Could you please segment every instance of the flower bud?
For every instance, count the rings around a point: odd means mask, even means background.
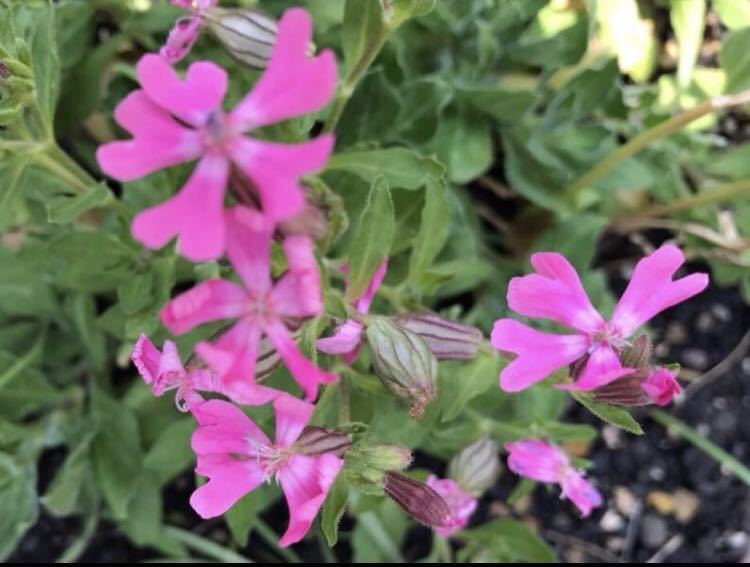
[[[379,486],[383,486],[385,473],[389,471],[399,471],[408,467],[412,459],[411,452],[403,446],[392,444],[370,445],[365,443],[357,445],[347,452],[346,461],[350,476],[362,483]]]
[[[477,354],[482,337],[481,331],[475,327],[450,320],[429,312],[414,312],[396,316],[392,319],[397,325],[420,336],[438,360],[461,360],[474,358]]]
[[[211,7],[203,15],[203,20],[209,30],[231,55],[240,61],[252,67],[262,69],[266,67],[271,56],[276,39],[278,28],[277,22],[269,17],[248,9],[228,9]]]
[[[641,385],[648,375],[650,371],[643,369],[632,374],[624,376],[591,391],[592,398],[596,401],[613,405],[626,406],[640,406],[652,403],[650,398],[643,389]]]
[[[351,446],[351,441],[347,435],[334,429],[330,429],[314,426],[307,426],[302,432],[300,436],[294,444],[294,449],[296,453],[309,456],[318,456],[326,453],[330,453],[342,459]]]
[[[620,356],[621,363],[623,367],[641,369],[650,367],[652,353],[652,348],[650,340],[647,335],[641,335],[629,346],[624,349]]]
[[[386,494],[390,497],[408,514],[421,523],[431,527],[440,528],[448,526],[452,518],[451,510],[444,500],[435,490],[424,484],[399,473],[387,472],[384,477],[385,481],[384,488]]]
[[[487,438],[482,438],[466,447],[450,461],[448,469],[448,476],[454,479],[462,489],[477,498],[494,484],[500,473],[499,448],[495,442]]]
[[[375,372],[384,384],[393,394],[410,402],[410,416],[418,420],[422,415],[426,406],[436,395],[436,385],[438,370],[437,361],[425,342],[417,334],[397,326],[387,319],[382,317],[372,318],[366,329],[368,342],[371,348],[373,365]]]

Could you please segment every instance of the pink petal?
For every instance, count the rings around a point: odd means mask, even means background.
[[[140,212],[133,221],[131,229],[134,238],[149,248],[157,249],[168,243],[174,236],[178,236],[178,248],[181,254],[191,261],[200,262],[215,259],[224,251],[225,241],[225,231],[223,215],[223,202],[229,170],[229,164],[223,157],[216,155],[207,155],[202,158],[188,181],[176,195],[163,203]]]
[[[269,439],[257,425],[241,410],[231,403],[221,400],[210,400],[191,408],[191,412],[199,424],[191,439],[191,446],[197,455],[214,454],[228,454],[232,453],[241,455],[256,456],[260,446],[267,447],[271,445]]]
[[[227,511],[243,496],[253,490],[264,481],[265,475],[258,461],[254,459],[240,460],[226,454],[213,455],[198,456],[197,473],[209,477],[209,481],[195,490],[190,498],[190,504],[199,516],[206,519],[222,515]]]
[[[147,336],[142,333],[139,337],[134,346],[131,355],[131,359],[146,384],[152,384],[156,379],[162,354],[153,344]]]
[[[600,506],[602,503],[602,497],[598,490],[586,480],[580,472],[570,468],[561,480],[561,484],[563,496],[569,498],[578,508],[584,518],[589,516],[593,508]]]
[[[588,359],[584,368],[581,374],[573,384],[557,384],[557,388],[573,391],[589,391],[610,383],[628,374],[635,372],[635,369],[627,367],[622,367],[619,357],[615,351],[609,347],[605,346],[599,346],[593,352]]]
[[[313,457],[298,455],[292,455],[277,475],[278,479],[286,498],[289,509],[290,517],[289,526],[279,542],[279,547],[286,547],[299,541],[305,536],[322,505],[328,492],[344,462],[331,454],[327,453],[317,457]]]
[[[246,207],[240,206],[235,206],[225,212],[227,234],[226,239],[226,251],[234,269],[240,276],[247,289],[252,291],[257,296],[264,296],[271,287],[270,258],[271,241],[274,227],[263,215]]]
[[[338,378],[337,374],[327,372],[317,367],[309,360],[303,356],[290,333],[281,321],[274,321],[267,325],[265,329],[267,335],[274,345],[278,353],[294,378],[303,390],[307,401],[311,401],[316,398],[318,385],[335,382]]]
[[[97,151],[97,160],[102,171],[109,176],[122,181],[126,181],[138,178],[160,169],[194,159],[201,154],[201,144],[197,133],[183,127],[167,112],[151,101],[142,89],[131,92],[116,108],[114,116],[117,123],[133,135],[133,139],[108,143],[99,147]]]
[[[448,521],[446,526],[435,528],[435,530],[441,537],[447,537],[456,531],[464,528],[467,524],[469,519],[476,509],[478,504],[478,500],[470,494],[462,490],[458,483],[451,479],[440,479],[434,475],[430,475],[426,481],[426,485],[434,490],[440,495],[451,510],[451,517]]]
[[[284,317],[313,317],[323,312],[323,303],[320,286],[320,276],[316,263],[309,267],[304,269],[290,262],[290,268],[276,283],[271,294],[271,300],[277,313]],[[309,242],[311,259],[315,262],[312,253],[312,242],[306,237],[287,237],[285,244],[291,238],[298,242],[305,241]]]
[[[508,305],[511,309],[525,316],[549,319],[585,333],[595,332],[604,325],[604,320],[594,308],[582,286],[575,269],[562,255],[555,253],[537,253],[532,256],[531,263],[538,273],[514,278],[510,282],[507,295]]]
[[[239,404],[253,406],[259,406],[264,405],[273,401],[280,396],[284,395],[284,392],[267,386],[253,383],[248,380],[234,380],[222,385],[220,393],[226,396],[233,402]]]
[[[180,79],[175,70],[161,57],[155,54],[146,54],[139,61],[136,68],[139,81],[149,98],[161,107],[188,124],[197,127],[204,125],[210,113],[220,110],[227,87],[227,74],[225,70],[210,61],[201,61],[193,63],[188,67],[185,80]]]
[[[289,447],[296,441],[312,415],[315,407],[311,404],[288,395],[282,395],[274,400],[274,407],[276,419],[276,446]]]
[[[526,439],[519,441],[505,444],[505,448],[509,451],[508,462],[508,467],[515,473],[539,482],[556,483],[560,481],[563,471],[570,466],[570,461],[567,455],[558,447],[546,442],[535,439]]]
[[[672,276],[683,263],[685,259],[680,249],[672,245],[665,245],[639,261],[636,266],[628,286],[614,310],[611,321],[625,337],[630,336],[637,328],[660,312],[701,292],[708,286],[708,274],[696,273],[672,282]]]
[[[303,175],[313,173],[324,166],[333,147],[333,138],[329,133],[305,142],[294,145],[282,144],[245,138],[238,139],[232,148],[232,159],[252,180],[258,186],[264,213],[270,221],[274,222],[286,219],[298,213],[303,209],[305,202],[304,189],[299,183],[299,178]]]
[[[200,283],[191,289],[179,295],[166,304],[161,312],[161,319],[165,326],[174,334],[181,334],[201,324],[216,320],[237,318],[244,314],[247,294],[243,288],[230,281],[218,279],[211,279]]]
[[[356,349],[360,344],[362,339],[363,325],[356,321],[349,319],[337,327],[333,335],[329,337],[318,339],[315,346],[321,351],[325,353],[334,355],[338,354],[342,355],[350,353]]]
[[[363,294],[355,302],[355,308],[360,312],[365,314],[369,312],[370,306],[386,274],[388,265],[388,259],[386,258],[379,266]]]
[[[658,405],[663,406],[671,402],[673,398],[681,392],[681,388],[676,379],[677,373],[664,368],[660,368],[653,371],[644,382],[641,383],[641,387],[651,400]]]
[[[500,373],[500,385],[503,390],[510,392],[520,391],[544,379],[556,370],[569,364],[582,356],[588,348],[588,338],[583,335],[558,335],[539,332],[520,322],[510,319],[496,320],[491,336],[491,343],[495,348],[517,354],[517,358],[510,362]]]
[[[218,375],[222,384],[229,384],[239,382],[254,383],[255,369],[261,337],[261,330],[251,319],[243,318],[238,321],[230,330],[223,334],[214,342],[201,342],[196,345],[195,351]]]
[[[307,55],[312,37],[312,22],[306,11],[297,7],[285,11],[279,25],[276,41],[268,66],[261,78],[248,95],[236,106],[231,117],[244,131],[284,120],[291,117],[312,112],[324,107],[332,96],[337,85],[337,73],[335,57],[331,51],[327,50],[312,58]]]
[[[173,65],[185,57],[190,51],[200,35],[201,21],[198,17],[179,18],[170,31],[165,44],[161,48],[159,52],[160,56],[168,63]]]

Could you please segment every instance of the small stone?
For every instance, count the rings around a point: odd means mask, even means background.
[[[686,366],[693,369],[700,370],[707,368],[709,361],[707,353],[701,349],[693,348],[683,350],[683,359]]]
[[[696,320],[695,325],[698,330],[702,332],[708,332],[713,326],[714,321],[711,313],[703,311],[699,314]]]
[[[608,509],[602,517],[599,523],[600,527],[606,532],[620,532],[625,526],[625,521],[619,514],[612,509]]]
[[[622,486],[618,486],[613,489],[614,504],[617,510],[625,516],[631,518],[638,506],[638,502],[636,498],[628,488]]]
[[[641,540],[647,548],[658,548],[665,542],[668,536],[667,522],[662,518],[654,514],[646,514],[643,518],[640,531]]]
[[[712,405],[716,410],[723,411],[727,409],[728,407],[728,402],[725,398],[717,397],[712,400]]]
[[[623,447],[623,437],[622,430],[618,428],[611,425],[605,425],[602,430],[602,437],[608,449],[617,449]]]
[[[656,465],[649,468],[648,475],[650,479],[658,482],[663,481],[666,475],[665,470],[661,467]]]
[[[711,312],[714,317],[720,321],[725,323],[731,321],[732,317],[732,312],[730,308],[725,305],[721,304],[716,304],[711,307]]]
[[[663,342],[659,342],[654,348],[654,353],[657,358],[662,359],[666,358],[669,353],[669,346]]]
[[[668,515],[672,514],[676,507],[675,498],[669,493],[662,491],[652,491],[647,496],[647,503],[655,509],[662,515]]]
[[[583,563],[585,562],[586,558],[585,552],[581,549],[576,547],[571,547],[564,551],[565,555],[566,562],[574,564]]]
[[[617,536],[607,538],[606,543],[606,548],[611,551],[615,553],[622,551],[625,545],[625,538]]]
[[[678,488],[674,494],[675,509],[674,514],[678,521],[684,524],[690,521],[696,514],[700,506],[700,500],[695,494],[688,490],[683,488]]]
[[[726,542],[729,547],[736,550],[745,549],[750,541],[750,537],[747,533],[743,532],[734,532],[727,537]]]
[[[681,344],[685,342],[688,338],[688,334],[685,326],[678,322],[673,322],[669,324],[666,330],[664,338],[667,343],[674,344]]]
[[[742,359],[741,366],[743,373],[748,374],[750,374],[750,357],[746,357]]]
[[[571,441],[567,441],[563,444],[565,449],[568,454],[577,457],[586,457],[590,452],[591,442],[583,440],[575,440]]]

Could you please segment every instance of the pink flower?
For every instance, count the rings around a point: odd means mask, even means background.
[[[302,236],[288,236],[282,244],[290,269],[274,284],[271,278],[270,254],[273,225],[260,213],[237,205],[224,213],[227,235],[227,256],[244,285],[222,279],[209,279],[176,297],[166,304],[161,313],[161,320],[172,333],[180,334],[206,322],[227,319],[237,319],[236,323],[215,342],[202,342],[196,345],[196,351],[220,377],[224,384],[253,380],[260,342],[263,334],[267,336],[293,376],[303,389],[309,401],[316,397],[318,384],[334,382],[338,376],[321,370],[302,355],[284,321],[285,318],[294,319],[315,316],[322,311],[319,275],[310,239]]]
[[[267,142],[245,136],[248,131],[322,108],[333,94],[338,79],[333,52],[325,51],[313,58],[306,56],[313,29],[309,15],[302,9],[287,10],[280,23],[278,38],[267,70],[249,94],[229,113],[224,113],[220,106],[227,89],[227,74],[223,69],[208,61],[195,62],[188,68],[185,80],[181,80],[169,64],[157,55],[147,54],[138,62],[136,70],[142,88],[131,93],[115,109],[115,120],[133,135],[133,139],[105,144],[96,152],[99,164],[106,174],[123,181],[139,178],[159,169],[195,159],[199,160],[193,174],[174,198],[137,214],[131,227],[134,238],[149,248],[160,248],[177,235],[180,252],[191,261],[202,261],[217,258],[225,249],[225,229],[222,212],[226,187],[232,165],[249,177],[258,189],[264,213],[274,222],[291,217],[302,210],[305,200],[299,177],[322,168],[332,150],[333,136],[326,135],[295,145]]]
[[[462,490],[458,483],[451,479],[440,479],[434,475],[430,475],[425,484],[439,494],[451,510],[451,518],[447,521],[445,526],[435,528],[436,533],[446,538],[456,531],[465,527],[470,517],[474,512],[478,503],[476,499],[470,494]]]
[[[673,398],[681,392],[681,388],[676,379],[677,373],[664,368],[658,368],[651,372],[647,379],[641,383],[641,387],[653,402],[660,406],[664,406],[671,402]]]
[[[562,496],[571,500],[579,509],[584,517],[590,515],[592,509],[602,504],[602,498],[599,492],[589,483],[585,479],[582,472],[575,469],[572,465],[568,457],[561,449],[544,441],[533,439],[528,439],[506,444],[505,448],[509,451],[508,464],[509,468],[517,474],[540,482],[561,484]]]
[[[289,527],[278,543],[283,548],[301,540],[309,529],[338,473],[343,465],[343,461],[331,453],[312,456],[300,454],[295,445],[314,409],[313,405],[283,394],[273,402],[276,418],[275,442],[271,442],[259,427],[237,407],[228,402],[217,400],[203,401],[198,398],[192,398],[190,409],[199,425],[192,438],[192,447],[197,456],[196,473],[208,477],[208,482],[195,490],[190,499],[191,506],[203,518],[211,518],[223,514],[243,496],[253,490],[263,482],[275,478],[281,486],[286,498],[290,515]]]
[[[321,351],[328,354],[342,354],[345,362],[350,365],[355,361],[361,347],[363,327],[361,323],[353,319],[347,319],[344,323],[338,326],[332,336],[319,339],[316,343],[317,348]],[[360,313],[365,314],[369,313],[370,306],[386,274],[388,261],[386,258],[379,266],[365,291],[353,303],[355,309]],[[343,270],[346,271],[346,265]]]
[[[501,319],[495,322],[490,341],[493,347],[519,355],[500,373],[500,386],[507,391],[520,391],[545,378],[552,372],[588,355],[585,367],[575,383],[559,387],[580,390],[593,390],[634,371],[621,365],[618,355],[637,328],[660,312],[701,292],[708,285],[708,275],[697,273],[672,281],[672,276],[684,262],[684,256],[676,246],[665,245],[638,262],[628,286],[608,322],[592,306],[574,269],[562,255],[555,253],[539,253],[532,255],[531,262],[537,273],[511,279],[507,296],[509,307],[521,315],[548,319],[572,329],[576,334],[563,335],[539,332],[520,322],[510,319]]]
[[[183,412],[188,410],[184,404],[193,392],[198,391],[219,393],[226,396],[236,403],[250,405],[262,405],[276,398],[281,392],[275,389],[256,384],[250,381],[240,381],[226,382],[220,379],[218,374],[208,369],[198,368],[187,371],[183,365],[174,342],[167,340],[163,346],[163,351],[159,351],[145,334],[141,334],[132,351],[131,358],[146,384],[151,385],[154,396],[161,396],[165,391],[177,389],[176,401],[178,406]]]

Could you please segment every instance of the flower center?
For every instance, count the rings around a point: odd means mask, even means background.
[[[274,318],[274,313],[275,311],[268,297],[258,297],[250,294],[247,299],[245,311],[247,317],[258,323],[262,324]]]
[[[622,350],[628,343],[620,330],[609,322],[604,324],[602,328],[590,335],[591,347],[590,351],[592,351],[601,346],[609,347],[617,351]]]
[[[249,458],[255,458],[263,471],[264,475],[264,480],[267,482],[274,478],[285,463],[291,453],[291,449],[287,447],[281,447],[274,445],[269,445],[261,444],[251,439],[248,439],[252,456]],[[241,458],[248,458],[245,454]]]
[[[222,110],[216,110],[209,114],[201,131],[201,141],[205,149],[224,152],[228,151],[230,143],[236,138],[235,133],[227,116]]]

